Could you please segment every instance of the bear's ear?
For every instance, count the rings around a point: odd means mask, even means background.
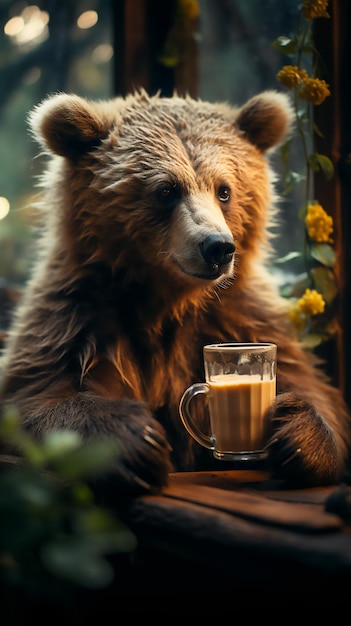
[[[93,104],[76,95],[57,94],[46,99],[29,114],[29,124],[34,138],[45,148],[59,155],[75,159],[99,143],[102,139],[106,137],[112,124],[111,120],[99,112],[98,106],[94,107]]]
[[[248,100],[238,111],[236,119],[236,125],[261,152],[265,152],[280,143],[291,130],[293,118],[293,108],[287,95],[274,91],[266,91]]]

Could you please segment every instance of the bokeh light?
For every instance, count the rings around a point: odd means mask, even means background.
[[[8,214],[10,209],[10,204],[7,198],[5,197],[0,197],[0,220],[4,219]]]
[[[83,29],[88,29],[94,26],[98,21],[98,15],[96,11],[91,10],[83,12],[77,19],[77,24],[78,28]]]
[[[100,44],[93,50],[92,55],[92,61],[95,63],[105,63],[111,60],[113,56],[113,46],[110,44]]]
[[[10,37],[13,42],[14,43],[19,46],[31,46],[39,44],[47,38],[49,33],[48,29],[49,15],[46,11],[42,11],[37,5],[29,5],[24,8],[19,16],[14,16],[7,21],[4,27],[5,34]]]

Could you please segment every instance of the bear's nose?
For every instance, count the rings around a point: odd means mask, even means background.
[[[235,246],[232,237],[224,232],[219,234],[212,234],[205,238],[200,244],[200,248],[203,259],[211,266],[216,265],[221,266],[229,264],[232,260],[235,250]]]

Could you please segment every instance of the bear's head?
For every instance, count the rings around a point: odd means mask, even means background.
[[[263,259],[269,249],[269,228],[275,215],[274,173],[269,162],[269,154],[285,137],[291,126],[292,110],[287,96],[274,91],[266,91],[254,97],[239,108],[223,103],[212,103],[190,98],[150,96],[141,91],[123,98],[93,102],[74,95],[58,94],[46,99],[30,113],[30,125],[34,138],[54,157],[42,182],[46,191],[44,202],[53,228],[60,233],[60,244],[70,261],[83,268],[97,262],[122,272],[125,281],[157,281],[164,289],[179,290],[206,289],[217,286],[228,287],[236,273],[240,280],[240,265]]]

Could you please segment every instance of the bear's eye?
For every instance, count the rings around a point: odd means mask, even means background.
[[[168,206],[177,203],[180,199],[181,195],[181,191],[179,186],[177,183],[171,184],[166,183],[159,188],[156,193],[157,199],[162,203]]]
[[[224,185],[223,185],[219,187],[217,195],[219,200],[224,203],[228,202],[230,199],[230,189],[228,186]]]

